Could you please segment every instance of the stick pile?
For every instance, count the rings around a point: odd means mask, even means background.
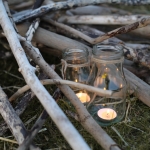
[[[91,91],[99,93],[101,95],[111,95],[113,91],[103,90],[81,84],[63,80],[61,78],[54,70],[44,59],[39,49],[42,51],[42,47],[49,47],[48,49],[50,54],[60,56],[65,48],[69,47],[76,48],[74,47],[84,46],[91,52],[93,45],[101,42],[108,45],[111,43],[122,43],[124,49],[125,57],[147,68],[147,71],[150,67],[150,57],[149,44],[139,44],[127,43],[115,37],[139,28],[142,28],[150,24],[150,17],[143,15],[139,16],[135,15],[127,16],[113,16],[109,15],[106,19],[99,10],[103,8],[97,5],[104,3],[110,3],[110,1],[96,0],[71,0],[60,2],[37,0],[34,4],[32,1],[18,4],[19,0],[10,1],[10,4],[16,4],[9,7],[7,1],[3,0],[0,0],[0,21],[1,31],[0,38],[6,38],[9,44],[11,50],[19,66],[18,70],[23,76],[26,82],[27,86],[20,89],[8,100],[6,95],[0,87],[0,112],[12,133],[19,145],[18,150],[33,149],[33,150],[40,149],[33,142],[34,137],[35,137],[47,118],[50,116],[72,149],[79,150],[88,150],[90,148],[79,133],[68,119],[64,112],[60,108],[55,100],[57,99],[57,93],[52,97],[42,84],[56,84],[59,89],[70,101],[76,110],[79,121],[82,125],[94,138],[103,149],[108,150],[118,150],[120,149],[115,142],[95,121],[91,116],[70,87],[79,87]],[[28,132],[18,115],[20,115],[25,109],[33,95],[37,97],[44,108],[43,112],[33,126],[30,132]],[[125,75],[127,80],[130,84],[131,89],[136,93],[138,88],[138,93],[137,95],[140,100],[147,105],[150,106],[150,93],[144,91],[150,91],[150,86],[129,71],[125,69]],[[87,24],[98,24],[125,25],[109,32],[105,33],[97,29],[84,25]],[[14,110],[9,101],[13,101],[14,100],[23,93],[29,89],[33,92],[27,92],[26,97],[27,101],[24,101],[22,96],[23,105],[18,105],[23,111],[21,111],[17,108]],[[149,4],[149,1],[140,0],[117,0],[111,3],[135,5],[140,4]],[[36,64],[49,79],[40,81],[35,72],[37,71]],[[128,15],[128,12],[117,9],[111,8],[114,12],[114,10],[123,15]],[[32,66],[28,58],[32,59],[36,65]],[[61,13],[62,8],[66,10],[67,16]],[[23,11],[24,8],[32,6],[33,10],[29,9]],[[21,8],[22,12],[14,12],[13,9],[17,10]],[[110,13],[110,9],[103,9],[106,13]],[[91,8],[98,12],[96,17]],[[76,24],[74,27],[64,24]],[[35,43],[37,45],[41,44],[42,46],[35,47]],[[73,7],[80,7],[75,9],[69,10]],[[2,128],[4,133],[7,128]],[[93,5],[91,6],[83,7],[87,5]],[[1,125],[2,127],[6,125]]]

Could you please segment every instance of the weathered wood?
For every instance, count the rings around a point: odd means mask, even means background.
[[[58,22],[61,22],[69,24],[88,24],[105,25],[125,25],[133,23],[141,20],[143,18],[148,16],[140,15],[127,15],[123,16],[113,15],[82,15],[68,16],[64,16],[64,15],[58,19]]]
[[[32,92],[31,91],[26,93],[25,94],[21,99],[20,101],[14,109],[16,113],[18,116],[22,114],[28,105],[31,100],[32,100],[33,96],[31,96]],[[2,122],[0,124],[0,136],[1,136],[7,131],[8,127],[6,123]]]
[[[15,18],[14,19],[15,22],[18,23],[28,19],[31,18],[35,17],[35,18],[43,15],[50,11],[52,11],[62,9],[66,9],[79,6],[83,6],[95,4],[108,3],[120,4],[120,3],[133,5],[142,4],[150,4],[150,1],[148,0],[131,0],[133,1],[127,0],[117,0],[113,1],[107,0],[79,0],[81,1],[75,0],[69,0],[65,2],[64,1],[62,2],[53,3],[46,6],[43,6],[39,8],[25,14],[17,17]]]
[[[150,85],[147,84],[139,78],[132,73],[126,69],[124,67],[124,71],[126,79],[129,85],[129,88],[135,90],[134,94],[144,103],[148,106],[150,107]]]
[[[109,6],[109,7],[106,5],[107,6],[103,5],[102,6],[96,5],[88,5],[90,6],[86,6],[74,8],[67,10],[66,14],[69,15],[73,15],[71,16],[76,15],[109,15],[111,14],[116,15],[114,14],[119,15],[127,15],[131,14],[131,13],[121,9],[116,8]]]
[[[6,95],[2,90],[0,86],[0,112],[1,114],[8,126],[18,143],[21,144],[24,140],[27,134],[26,130],[22,122],[18,116],[9,102]]]

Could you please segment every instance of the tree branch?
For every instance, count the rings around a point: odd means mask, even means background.
[[[110,96],[114,93],[113,92],[109,90],[105,90],[91,86],[75,82],[67,80],[55,79],[48,79],[44,80],[39,81],[44,85],[54,84],[59,85],[65,84],[70,86],[70,87],[82,89],[86,90],[90,92],[97,93],[97,95],[104,96]],[[9,101],[12,101],[19,97],[21,95],[25,92],[31,88],[27,85],[25,85],[25,86],[21,88],[9,98]]]
[[[139,5],[144,4],[150,4],[150,1],[148,0],[131,0],[133,1],[127,0],[117,0],[113,1],[107,0],[79,0],[81,1],[75,0],[69,0],[65,2],[58,2],[53,4],[53,3],[46,6],[42,6],[39,8],[34,10],[27,13],[14,18],[15,22],[18,23],[23,21],[34,17],[35,18],[43,15],[49,12],[49,11],[53,11],[61,9],[66,9],[74,7],[84,6],[89,5],[106,3],[121,4]]]

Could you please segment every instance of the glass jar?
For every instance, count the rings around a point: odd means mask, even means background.
[[[82,48],[78,48],[66,49],[63,54],[62,65],[62,75],[64,79],[85,84],[88,84],[88,80],[90,72],[90,68],[89,53],[87,49],[83,47]],[[90,101],[90,93],[83,89],[79,89],[75,88],[77,89],[73,89],[76,94],[82,103],[86,103]]]
[[[106,90],[112,90],[113,92],[112,96],[108,97],[102,97],[98,95],[94,94],[91,101],[88,105],[87,108],[90,113],[97,122],[102,126],[106,126],[111,125],[122,120],[125,114],[126,106],[125,108],[126,90],[127,92],[126,79],[125,81],[122,65],[124,59],[123,50],[123,49],[121,45],[112,45],[110,46],[98,44],[93,47],[92,55],[93,53],[92,60],[92,73],[95,77],[92,81],[94,86]]]

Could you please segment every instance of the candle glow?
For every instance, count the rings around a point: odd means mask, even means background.
[[[90,100],[90,96],[86,93],[78,93],[76,94],[78,98],[79,98],[82,103],[89,102]]]
[[[108,121],[113,119],[117,117],[117,114],[113,109],[109,108],[104,108],[100,109],[97,113],[97,114],[101,119],[108,120]]]

